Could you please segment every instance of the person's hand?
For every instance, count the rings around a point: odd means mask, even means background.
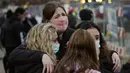
[[[118,54],[117,53],[113,53],[112,55],[112,59],[114,66],[113,68],[114,72],[118,72],[120,68],[120,59]]]
[[[91,69],[87,69],[86,71],[85,69],[85,73],[102,73],[96,70]]]
[[[52,73],[52,72],[54,68],[53,62],[52,61],[48,55],[46,54],[45,53],[42,57],[43,69],[42,73],[45,73],[46,70],[46,73]]]

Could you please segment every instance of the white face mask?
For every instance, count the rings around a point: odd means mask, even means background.
[[[28,13],[27,18],[31,18],[31,14],[29,14]]]
[[[99,57],[100,49],[99,51],[100,45],[100,41],[98,40],[95,41],[96,48],[96,52]]]
[[[55,54],[59,51],[60,44],[58,43],[53,43],[52,45],[52,49]]]

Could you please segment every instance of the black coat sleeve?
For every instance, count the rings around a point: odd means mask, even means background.
[[[130,63],[125,63],[127,64],[124,64],[122,68],[120,73],[130,73]]]
[[[112,54],[117,52],[114,51],[112,50],[107,51],[109,52],[108,56],[102,56],[101,53],[99,59],[100,57],[100,67],[101,73],[114,73],[113,67],[114,65],[112,61]]]
[[[18,65],[22,64],[35,63],[42,63],[42,57],[44,53],[39,51],[31,50],[25,50],[25,47],[22,45],[20,45],[20,46],[13,50],[13,51],[9,56],[9,65]]]

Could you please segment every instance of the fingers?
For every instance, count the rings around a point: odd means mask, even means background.
[[[95,70],[91,69],[89,73],[97,73]]]
[[[86,70],[85,73],[101,73],[99,71],[91,69],[92,70]]]
[[[49,66],[50,72],[51,73],[53,72],[54,67],[51,63]]]
[[[120,66],[120,60],[116,60],[115,63],[115,64],[113,68],[114,72],[117,72],[119,70]]]
[[[116,62],[115,58],[112,57],[113,64],[115,64],[115,60]]]
[[[96,70],[91,69],[87,69],[86,71],[85,69],[85,73],[102,73]]]
[[[50,73],[50,68],[48,64],[47,67],[47,73]]]
[[[87,69],[86,71],[85,69],[85,73],[89,73],[89,69]]]
[[[42,73],[52,73],[53,69],[53,63],[49,56],[45,54],[44,54],[42,58],[43,68],[43,69]]]
[[[113,53],[112,58],[112,59],[114,66],[113,68],[114,72],[117,72],[120,67],[120,60],[119,56],[115,53]]]
[[[118,65],[115,65],[114,72],[118,72],[118,71],[120,67],[120,62],[118,60],[116,64]]]
[[[117,65],[116,61],[113,68],[113,69],[115,73],[117,66],[118,68],[118,63]]]
[[[114,72],[118,72],[119,71],[119,67],[116,67],[114,71]]]
[[[43,69],[42,73],[45,73],[46,65],[43,65]]]
[[[43,70],[42,73],[52,73],[54,68],[52,64],[46,64],[43,66]]]
[[[93,73],[93,69],[92,68],[89,72],[89,73]]]

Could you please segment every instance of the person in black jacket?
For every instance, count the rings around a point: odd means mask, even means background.
[[[76,29],[80,28],[82,25],[83,24],[87,22],[93,22],[93,12],[91,10],[87,9],[82,9],[79,13],[79,14],[81,21],[76,27]]]
[[[118,55],[115,51],[111,50],[108,50],[107,44],[106,44],[105,40],[104,40],[101,32],[98,26],[92,22],[87,22],[89,23],[84,23],[81,28],[86,30],[90,33],[95,37],[96,43],[99,47],[97,47],[97,54],[99,55],[100,67],[101,65],[100,69],[101,67],[101,73],[111,73],[118,72],[120,65],[120,59]]]
[[[13,50],[18,46],[21,44],[21,40],[20,33],[25,33],[23,31],[23,27],[21,22],[24,17],[24,14],[25,10],[21,8],[17,8],[15,12],[16,13],[8,13],[7,18],[4,22],[1,28],[1,41],[4,48],[5,46],[6,52],[6,54],[3,60],[5,69],[5,71],[6,73],[8,68],[7,64],[7,60],[9,55],[12,51]]]
[[[69,28],[68,27],[68,19],[67,14],[65,10],[60,4],[61,3],[55,2],[50,2],[46,4],[43,10],[43,14],[44,22],[49,22],[53,24],[52,27],[53,25],[56,29],[58,34],[58,41],[60,45],[59,51],[56,53],[57,59],[58,60],[60,60],[64,55],[66,51],[66,44],[68,41],[70,37],[74,31],[73,29]],[[41,56],[41,51],[40,53],[33,51],[23,49],[19,49],[21,47],[16,48],[10,55],[10,56],[9,60],[13,60],[13,62],[11,62],[12,64],[16,62],[20,64],[22,64],[24,62],[29,62],[29,61],[33,59],[31,58],[26,58],[29,56],[36,53],[36,54],[40,56],[36,58],[39,60],[44,61],[43,64],[45,66],[43,72],[44,73],[44,70],[47,69],[47,72],[50,73],[52,71],[53,67],[53,65],[50,58],[47,54],[42,53],[43,56]],[[18,60],[22,58],[19,57],[21,57],[25,60],[23,61]],[[24,56],[23,54],[24,52]]]
[[[57,34],[56,30],[52,25],[51,23],[46,23],[44,24],[39,24],[35,26],[31,29],[27,35],[25,42],[25,45],[19,47],[18,49],[25,49],[30,50],[34,51],[33,50],[45,53],[49,56],[52,61],[52,62],[55,66],[56,63],[56,59],[55,52],[56,54],[59,49],[59,43],[55,40],[57,40]],[[41,60],[42,61],[39,61],[40,59],[38,61],[40,62],[37,62],[37,60],[39,57],[40,56],[41,58],[42,54],[40,55],[35,54],[37,53],[32,53],[31,55],[27,56],[24,58],[22,56],[21,58],[17,57],[15,53],[13,53],[14,51],[9,55],[11,55],[9,59],[10,69],[13,70],[10,68],[14,68],[14,73],[42,73],[42,70],[44,70],[43,67],[44,69],[45,65],[43,66],[42,62],[45,62]],[[26,53],[23,52],[23,54],[27,55],[26,54]],[[31,58],[29,59],[31,60],[28,59],[24,59],[26,58]],[[19,61],[14,61],[17,60]],[[29,60],[29,62],[27,61]]]
[[[130,73],[130,57],[128,61],[128,62],[122,66],[122,68],[120,72],[121,73]]]
[[[69,10],[68,17],[69,23],[69,27],[73,29],[77,29],[75,27],[77,23],[77,19],[76,16],[73,15],[74,11],[72,7],[70,7]]]
[[[10,52],[15,48],[21,44],[20,32],[23,32],[22,28],[23,30],[22,23],[21,22],[24,17],[24,15],[23,15],[25,11],[25,10],[21,8],[17,8],[15,12],[11,17],[6,20],[2,26],[2,43],[3,45],[6,49],[7,54],[9,55]]]
[[[29,17],[31,18],[26,17],[22,22],[24,25],[24,29],[25,33],[29,33],[28,32],[33,26],[37,24],[37,22],[35,18],[36,17]]]
[[[3,24],[7,21],[6,20],[10,19],[10,18],[13,14],[14,13],[10,10],[8,10],[4,15],[0,16],[0,46],[1,44],[0,48],[2,48],[3,47],[1,41],[3,37],[2,32],[2,28]]]

